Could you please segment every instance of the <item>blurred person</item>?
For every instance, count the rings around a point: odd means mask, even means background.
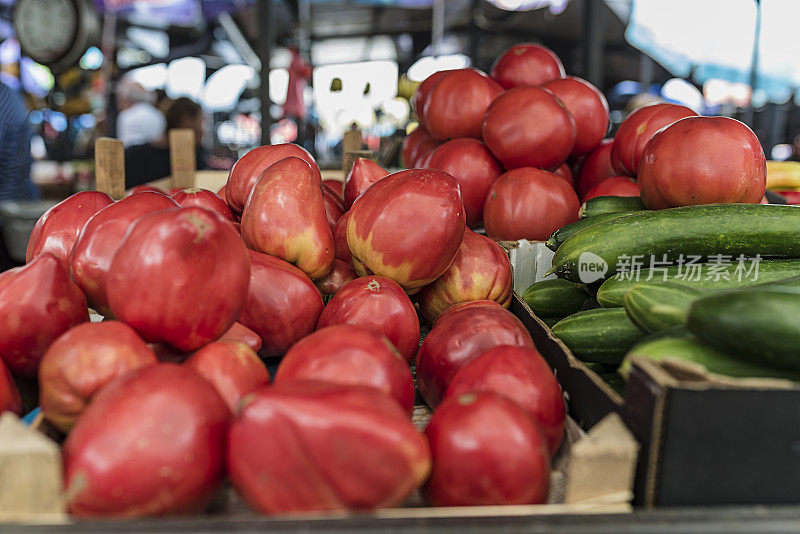
[[[182,97],[172,102],[166,112],[166,130],[155,142],[129,147],[125,151],[126,189],[166,177],[171,174],[168,135],[168,131],[175,128],[185,128],[192,129],[195,134],[196,158],[196,168],[200,170],[208,168],[201,143],[204,132],[204,115],[201,106],[188,98]]]
[[[38,189],[32,182],[30,173],[32,160],[31,151],[31,131],[28,119],[28,114],[20,94],[0,81],[0,202],[11,201],[38,200],[40,196]],[[0,238],[0,272],[19,265],[10,258],[4,241]]]
[[[156,101],[156,94],[147,90],[139,84],[125,77],[119,84],[117,90],[117,100],[120,111],[117,118],[117,138],[122,141],[125,147],[139,145],[155,141],[163,135],[166,124],[164,114],[154,105]]]

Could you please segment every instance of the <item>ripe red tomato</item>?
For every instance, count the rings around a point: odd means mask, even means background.
[[[428,497],[434,506],[470,506],[525,504],[541,504],[547,500],[550,477],[548,446],[536,424],[518,404],[494,392],[478,392],[447,398],[435,412],[425,432],[429,440],[433,459],[433,470],[425,488]]]
[[[402,154],[403,164],[407,169],[420,167],[419,162],[441,143],[430,136],[422,125],[421,125],[406,137],[403,143],[403,152]]]
[[[341,197],[328,187],[322,187],[323,201],[327,222],[332,233],[336,224],[343,214],[345,210]]]
[[[349,212],[347,224],[347,242],[353,257],[356,272],[361,276],[367,271],[396,280],[410,295],[443,274],[452,262],[461,242],[466,224],[460,186],[454,178],[446,173],[431,169],[411,169],[392,174],[373,185],[356,200]]]
[[[347,242],[346,231],[349,215],[349,211],[347,211],[338,220],[334,228],[333,233],[335,252],[335,258],[349,264],[352,260],[352,256]]]
[[[49,346],[60,336],[72,327],[90,320],[84,296],[78,287],[70,281],[68,274],[58,259],[50,253],[43,253],[26,265],[3,272],[0,277],[0,358],[12,373],[24,376],[36,376],[40,362]]]
[[[424,118],[427,105],[429,100],[429,96],[432,89],[444,75],[451,71],[449,70],[435,72],[422,81],[415,91],[411,102],[421,125],[424,123]],[[407,162],[411,160],[405,159],[403,161]]]
[[[571,153],[573,156],[587,154],[597,146],[607,133],[609,122],[609,111],[608,104],[603,94],[594,86],[583,79],[571,76],[554,80],[542,85],[542,87],[551,91],[564,105],[575,121],[577,133],[574,146]]]
[[[346,284],[357,278],[354,268],[351,264],[338,259],[334,259],[332,271],[327,276],[314,283],[323,295],[334,295],[340,291]]]
[[[488,237],[497,240],[544,240],[555,230],[565,225],[578,220],[579,201],[575,192],[564,180],[544,170],[525,167],[510,171],[500,176],[492,186],[486,198],[484,209],[484,223]]]
[[[306,274],[292,264],[278,258],[249,250],[250,262],[250,279],[246,302],[238,320],[245,326],[257,333],[262,339],[262,356],[282,356],[291,345],[314,330],[324,304],[320,292]]]
[[[640,196],[639,186],[636,180],[626,176],[613,176],[599,183],[589,191],[583,199],[584,202],[589,199],[599,196],[615,196],[636,197]]]
[[[614,139],[605,139],[596,147],[591,151],[581,165],[576,184],[576,189],[581,200],[583,200],[588,191],[602,181],[616,175],[616,173],[611,162],[611,154],[613,147]]]
[[[320,329],[294,344],[282,359],[275,377],[275,385],[294,380],[313,380],[346,385],[359,385],[372,387],[398,402],[406,412],[411,413],[414,399],[414,384],[409,366],[389,340],[378,331],[366,327],[349,324],[339,324]]]
[[[98,323],[84,323],[73,328],[61,336],[50,346],[42,359],[38,374],[40,387],[40,405],[45,416],[49,421],[64,432],[68,432],[96,394],[112,381],[134,370],[157,363],[156,355],[129,325],[118,321],[105,321]]]
[[[354,161],[353,166],[346,178],[344,188],[344,202],[343,206],[344,210],[349,210],[355,200],[372,185],[390,173],[381,167],[376,163],[368,159],[359,157]]]
[[[196,207],[150,213],[135,222],[118,248],[108,272],[106,294],[114,316],[128,323],[148,342],[165,342],[182,351],[196,350],[224,334],[238,318],[247,297],[250,270],[247,250],[232,225],[216,212]]]
[[[261,175],[268,167],[282,159],[289,157],[301,158],[309,164],[319,185],[322,181],[320,171],[312,155],[301,146],[290,143],[279,144],[256,147],[237,160],[230,172],[227,184],[226,196],[228,204],[235,213],[241,213],[250,193]]]
[[[495,98],[502,92],[502,88],[490,78],[477,69],[470,68],[446,71],[431,88],[423,116],[423,124],[432,137],[439,140],[445,140],[466,137],[481,138],[481,124],[484,113]]]
[[[467,229],[464,234],[461,245],[452,264],[445,273],[432,283],[424,287],[419,295],[418,302],[422,315],[432,322],[443,312],[455,304],[469,301],[488,300],[497,302],[506,308],[510,305],[512,293],[512,268],[508,256],[502,248],[493,240]]]
[[[497,98],[486,111],[482,125],[483,141],[506,169],[512,169],[520,167],[536,167],[552,169],[562,164],[567,158],[572,150],[576,137],[576,128],[574,119],[561,103],[547,90],[536,87],[518,87],[504,93]]]
[[[199,188],[188,188],[177,191],[170,196],[182,207],[196,206],[215,211],[219,213],[224,218],[233,222],[237,221],[226,202],[226,201],[210,190]]]
[[[428,477],[431,464],[430,451],[423,435],[416,430],[398,403],[371,387],[333,384],[315,381],[290,381],[258,390],[243,403],[242,409],[231,424],[228,452],[228,473],[237,492],[251,506],[262,513],[281,514],[314,510],[359,510],[397,506]]]
[[[766,159],[760,143],[753,131],[741,122],[727,117],[690,117],[676,122],[655,134],[645,147],[639,169],[639,187],[643,202],[648,208],[655,209],[689,205],[716,203],[759,203],[764,195],[766,187]]]
[[[483,207],[487,192],[496,178],[502,174],[503,169],[491,153],[482,142],[475,139],[463,138],[449,141],[441,145],[432,152],[427,162],[427,167],[440,170],[446,172],[455,178],[460,184],[468,226],[475,227],[481,224],[483,216]]]
[[[238,403],[244,396],[251,393],[261,387],[269,384],[270,380],[269,374],[265,365],[255,352],[242,342],[215,341],[207,345],[195,353],[185,361],[184,365],[190,368],[212,385],[228,407],[231,413],[236,413]]]
[[[573,175],[569,165],[566,163],[564,163],[558,167],[552,172],[566,181],[570,186],[574,186]]]
[[[262,341],[260,336],[255,332],[249,328],[238,322],[234,322],[227,332],[222,335],[217,341],[238,342],[243,343],[257,353],[261,349]]]
[[[551,369],[536,349],[507,346],[500,346],[490,349],[468,363],[456,373],[446,392],[445,398],[483,391],[491,391],[507,397],[516,402],[529,413],[538,424],[547,440],[550,452],[555,453],[562,439],[566,411],[561,388]]]
[[[335,179],[326,179],[322,181],[323,186],[327,187],[340,198],[344,197],[343,196],[343,190],[344,184],[341,180]]]
[[[370,328],[384,335],[408,362],[412,361],[416,353],[419,343],[420,324],[414,306],[409,298],[397,283],[385,277],[373,275],[355,279],[344,286],[329,302],[322,312],[317,323],[317,329],[339,324],[350,324]]]
[[[494,301],[473,301],[467,303],[454,305],[439,316],[430,332],[421,345],[416,359],[417,385],[420,393],[430,407],[435,408],[442,399],[453,377],[459,369],[491,348],[501,345],[508,345],[531,348],[535,348],[529,332],[517,317]]]
[[[551,50],[542,45],[524,43],[513,46],[497,58],[491,70],[491,77],[505,89],[509,89],[519,86],[538,86],[555,79],[563,78],[565,74],[564,68],[558,56]]]
[[[636,176],[642,153],[646,144],[657,131],[680,119],[697,115],[694,111],[684,106],[668,103],[658,103],[639,108],[628,116],[620,126],[615,136],[612,151],[612,165],[618,175]]]
[[[230,412],[212,385],[188,368],[177,364],[162,363],[138,369],[111,383],[97,394],[69,434],[63,448],[65,495],[70,513],[76,517],[105,517],[128,518],[150,515],[174,515],[198,513],[208,505],[218,489],[224,474],[224,459]]]
[[[81,230],[89,218],[106,206],[114,203],[110,196],[104,193],[96,191],[83,191],[73,195],[51,208],[41,216],[34,227],[29,239],[26,251],[26,264],[42,254],[51,253],[68,271],[69,267],[69,256]]]
[[[773,191],[774,193],[778,193],[786,199],[787,203],[793,205],[800,204],[800,191]],[[761,202],[764,203],[769,203],[767,202]]]
[[[178,209],[178,202],[163,194],[145,191],[136,193],[102,209],[88,220],[74,245],[69,260],[69,270],[72,279],[84,293],[90,306],[99,313],[106,316],[111,315],[106,292],[106,285],[109,268],[123,237],[136,220],[147,214],[169,209]]]

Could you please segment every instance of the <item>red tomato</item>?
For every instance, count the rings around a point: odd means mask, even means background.
[[[518,404],[494,392],[478,392],[447,398],[434,413],[425,433],[429,440],[433,459],[433,470],[425,488],[427,496],[434,506],[472,506],[526,504],[541,504],[547,501],[550,477],[549,454],[546,442],[536,424]]]
[[[324,278],[316,282],[317,287],[323,295],[334,295],[348,283],[358,278],[352,265],[343,261],[338,259],[334,259],[333,267],[330,273]]]
[[[455,375],[447,390],[445,398],[456,397],[466,394],[482,391],[491,391],[504,396],[518,403],[538,424],[547,441],[550,452],[554,454],[562,440],[566,412],[561,388],[549,366],[538,352],[534,349],[505,346],[498,346],[487,351],[461,368]]]
[[[424,127],[424,119],[430,93],[432,89],[444,75],[450,72],[450,70],[446,70],[442,71],[439,71],[432,74],[422,81],[415,91],[411,102],[414,109],[419,120],[421,127]],[[403,158],[406,163],[412,160]]]
[[[30,262],[41,254],[50,253],[64,266],[65,270],[69,269],[68,261],[73,246],[87,220],[103,208],[114,203],[113,199],[105,193],[94,191],[85,191],[74,194],[50,209],[41,216],[34,227],[28,242],[26,253],[26,264]]]
[[[650,138],[659,130],[680,119],[698,115],[686,106],[668,103],[658,103],[639,108],[628,116],[620,126],[614,139],[611,158],[613,167],[618,175],[636,176],[643,150]]]
[[[565,225],[578,220],[579,201],[574,191],[565,181],[546,171],[532,168],[519,168],[505,173],[496,180],[487,196],[484,208],[484,223],[488,237],[497,240],[545,240],[555,230]]]
[[[320,170],[311,154],[302,147],[289,143],[256,147],[249,151],[236,162],[232,168],[228,179],[226,197],[231,208],[236,214],[241,213],[250,193],[261,175],[267,168],[284,158],[293,157],[302,159],[309,164],[319,185],[322,181]]]
[[[403,165],[407,168],[420,168],[419,162],[441,143],[436,140],[427,133],[424,128],[420,125],[404,139],[402,156],[403,160]]]
[[[395,280],[411,295],[443,274],[452,262],[463,237],[466,221],[459,183],[448,174],[435,170],[412,169],[392,174],[372,186],[357,199],[349,212],[347,224],[347,242],[354,259],[354,265],[359,276],[366,274],[365,270]]]
[[[505,89],[509,89],[519,86],[538,86],[555,79],[563,78],[565,74],[564,68],[559,58],[552,50],[537,44],[523,43],[511,47],[497,58],[491,70],[491,77]]]
[[[374,275],[355,279],[343,287],[329,302],[321,314],[317,323],[317,329],[339,324],[350,324],[370,328],[384,335],[408,362],[413,360],[419,344],[420,325],[414,306],[401,287],[391,279]]]
[[[327,179],[322,181],[323,186],[326,186],[340,198],[344,197],[343,196],[343,190],[344,184],[341,180],[335,179]]]
[[[569,165],[566,163],[564,163],[551,172],[557,176],[565,180],[570,186],[574,186],[574,182],[572,172]]]
[[[68,274],[57,258],[51,254],[45,252],[26,265],[3,272],[0,276],[0,349],[0,358],[12,373],[31,377],[36,375],[41,360],[49,346],[62,334],[74,326],[89,320],[85,298],[78,287],[70,281]]]
[[[269,374],[265,365],[254,351],[242,342],[217,341],[207,345],[195,353],[185,361],[184,365],[190,368],[212,385],[232,413],[236,413],[238,403],[244,396],[253,392],[261,387],[269,384],[270,380]]]
[[[187,367],[174,364],[158,364],[136,370],[113,382],[97,394],[70,433],[64,445],[65,494],[70,514],[76,517],[103,517],[130,518],[148,515],[174,515],[198,513],[208,505],[218,489],[223,477],[229,410],[211,385]]]
[[[216,212],[196,207],[153,213],[141,218],[129,230],[119,247],[109,269],[106,290],[110,307],[115,317],[129,324],[148,342],[165,342],[182,351],[196,350],[224,334],[238,317],[247,296],[249,276],[249,262],[246,248],[230,223]]]
[[[483,139],[490,150],[506,169],[530,166],[551,169],[560,166],[571,153],[576,137],[575,121],[570,114],[551,92],[537,87],[521,87],[505,92],[495,100],[487,110],[482,125]]]
[[[227,203],[227,199],[226,195],[227,189],[227,185],[225,185],[217,191],[217,195],[224,201]]]
[[[372,387],[398,402],[409,414],[413,410],[414,386],[410,368],[394,346],[379,331],[350,324],[340,324],[320,329],[294,344],[282,359],[275,377],[275,383],[279,384],[294,380],[313,380],[346,385],[360,385]]]
[[[800,204],[800,191],[773,191],[774,193],[778,193],[786,199],[787,203],[791,205]],[[769,202],[767,202],[760,202],[765,204]]]
[[[328,222],[321,188],[313,170],[305,160],[293,156],[279,161],[264,171],[258,179],[244,207],[241,226],[243,240],[250,249],[275,256],[294,264],[313,279],[323,278],[331,270],[334,253],[332,232]]]
[[[22,412],[22,407],[21,396],[13,378],[2,360],[0,360],[0,414],[5,411],[9,411],[19,416]]]
[[[254,351],[257,352],[261,349],[262,341],[259,335],[239,322],[234,322],[228,331],[216,341],[239,342],[243,343]]]
[[[169,209],[177,209],[179,206],[177,202],[163,194],[145,191],[136,193],[102,209],[89,219],[77,239],[69,259],[69,268],[71,277],[84,293],[90,306],[100,314],[108,316],[110,312],[106,290],[106,282],[110,265],[123,237],[134,222],[145,215]]]
[[[441,145],[433,151],[426,163],[427,167],[443,171],[451,175],[459,182],[467,220],[467,225],[471,227],[481,226],[483,206],[487,192],[496,178],[502,174],[503,169],[491,153],[482,142],[474,139],[463,138],[449,141]]]
[[[335,251],[335,258],[344,262],[350,264],[352,260],[352,256],[347,243],[346,229],[349,216],[349,210],[340,217],[335,226],[333,232]]]
[[[305,273],[284,260],[249,250],[251,269],[246,302],[239,317],[239,322],[256,332],[262,339],[263,344],[261,352],[263,356],[281,356],[297,341],[313,331],[323,307],[323,299],[318,289]]]
[[[601,182],[606,179],[616,175],[616,173],[611,163],[611,155],[614,139],[605,139],[593,150],[589,154],[584,161],[580,169],[576,186],[579,197],[583,200],[588,191]]]
[[[349,210],[355,200],[372,185],[389,174],[389,173],[376,163],[365,158],[357,158],[355,161],[351,170],[346,177],[344,189],[344,209]]]
[[[397,506],[426,479],[431,470],[430,452],[425,437],[415,429],[398,403],[371,387],[340,385],[321,382],[292,381],[259,390],[244,402],[242,409],[231,425],[228,453],[228,472],[238,494],[257,511],[270,514],[282,514],[306,511],[360,510]]]
[[[502,344],[535,349],[531,336],[519,319],[494,301],[475,301],[454,306],[443,313],[434,324],[432,330],[425,339],[420,347],[416,362],[417,384],[420,393],[430,407],[435,408],[442,399],[453,377],[459,369],[489,349]]]
[[[110,382],[134,370],[157,363],[156,356],[132,328],[120,321],[105,321],[98,323],[85,323],[71,329],[60,337],[48,348],[39,366],[40,405],[46,418],[59,429],[67,433],[86,408],[94,396]]]
[[[237,221],[226,202],[216,194],[210,190],[199,188],[190,188],[177,191],[170,197],[177,202],[181,207],[186,207],[195,206],[200,207],[218,212],[222,217],[233,222]]]
[[[510,305],[512,290],[512,269],[508,256],[502,248],[493,240],[467,229],[455,259],[447,271],[435,281],[422,289],[418,299],[420,310],[424,317],[432,322],[443,312],[455,304],[471,301],[488,300],[497,302],[506,308]]]
[[[615,196],[636,197],[640,196],[639,186],[636,180],[626,176],[613,176],[601,182],[591,189],[585,196],[583,201],[599,196]]]
[[[608,104],[602,93],[594,86],[583,79],[571,76],[560,79],[554,80],[542,85],[546,89],[551,91],[563,104],[575,121],[577,134],[571,155],[582,155],[591,152],[602,140],[608,131],[609,119],[609,111]]]
[[[323,187],[322,190],[324,206],[327,222],[332,233],[337,222],[344,212],[345,211],[342,200],[338,195],[327,187]]]
[[[765,194],[766,186],[766,159],[760,143],[753,131],[741,122],[727,117],[690,117],[677,122],[655,134],[645,147],[639,169],[639,187],[643,202],[650,210],[689,205],[719,203],[759,203]]]
[[[423,124],[432,137],[439,140],[455,139],[463,137],[482,138],[481,123],[485,112],[494,99],[502,92],[502,88],[478,69],[468,68],[445,72],[432,87],[425,107]]]

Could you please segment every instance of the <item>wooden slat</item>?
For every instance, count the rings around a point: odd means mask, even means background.
[[[170,159],[171,169],[171,187],[184,189],[195,187],[196,157],[194,132],[190,129],[171,129],[169,133]]]
[[[103,137],[96,139],[95,148],[95,173],[96,189],[107,194],[117,201],[125,196],[125,174],[124,151],[123,142],[112,138]]]

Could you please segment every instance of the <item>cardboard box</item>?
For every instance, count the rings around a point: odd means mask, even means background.
[[[800,386],[793,382],[771,379],[733,379],[710,374],[695,366],[673,362],[655,362],[642,358],[634,358],[624,398],[574,356],[530,310],[524,303],[515,297],[512,308],[528,327],[541,353],[555,371],[569,401],[570,413],[582,426],[590,427],[611,413],[618,413],[636,438],[640,446],[634,489],[634,504],[649,507],[754,504],[784,504],[800,502]]]

